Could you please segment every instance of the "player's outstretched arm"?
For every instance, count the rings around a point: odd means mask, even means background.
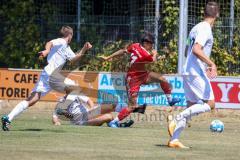
[[[121,49],[117,51],[112,54],[113,55],[107,56],[99,56],[99,58],[101,58],[106,61],[111,61],[112,59],[112,58],[124,55],[126,52],[127,54],[127,49]]]
[[[54,44],[50,41],[48,42],[47,42],[45,46],[45,50],[39,52],[39,57],[46,57],[49,53],[53,45]]]
[[[92,48],[92,45],[88,42],[86,42],[81,50],[77,52],[75,57],[74,58],[70,60],[71,64],[73,64],[79,61],[84,54],[90,49]]]
[[[87,102],[87,103],[91,109],[92,108],[95,106],[93,101],[89,98]]]
[[[55,125],[61,125],[60,119],[59,118],[56,112],[56,111],[55,109],[52,115],[52,123]]]
[[[194,43],[193,50],[193,54],[195,54],[200,60],[204,62],[208,65],[207,74],[210,79],[215,78],[217,75],[217,69],[215,63],[210,60],[210,58],[209,58],[205,55],[201,45],[197,43],[195,45]]]

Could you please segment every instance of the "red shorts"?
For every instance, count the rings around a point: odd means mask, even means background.
[[[137,98],[139,90],[140,90],[140,86],[144,84],[146,84],[146,82],[148,78],[149,72],[140,72],[142,73],[137,73],[131,74],[133,73],[129,74],[129,72],[126,77],[126,88],[129,100],[130,99]]]

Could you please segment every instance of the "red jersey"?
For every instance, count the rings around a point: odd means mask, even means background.
[[[127,74],[130,75],[136,75],[141,74],[147,72],[145,68],[145,64],[151,62],[153,62],[153,58],[151,53],[146,50],[142,45],[138,43],[133,43],[135,44],[131,44],[127,49],[128,53],[131,54],[130,61],[130,67]]]

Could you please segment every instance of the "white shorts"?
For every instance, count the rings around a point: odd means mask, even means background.
[[[43,70],[40,76],[39,80],[35,85],[34,90],[33,88],[32,92],[41,92],[41,97],[45,96],[46,94],[52,90],[55,90],[62,93],[65,93],[65,87],[69,85],[71,86],[75,85],[73,86],[78,86],[74,81],[68,78],[60,79],[59,80],[55,79],[54,80],[55,83],[49,83],[50,79],[48,74],[44,71]]]
[[[200,101],[201,100],[214,100],[214,96],[212,88],[210,81],[205,75],[203,76],[188,75],[184,75],[183,78],[183,86],[186,98],[186,100],[192,102],[192,103],[196,103]]]
[[[72,108],[68,108],[68,111],[75,116],[73,118],[71,121],[72,124],[79,125],[85,125],[87,121],[95,118],[101,114],[101,106],[96,106],[93,108],[89,109],[85,106],[83,105],[79,105]]]

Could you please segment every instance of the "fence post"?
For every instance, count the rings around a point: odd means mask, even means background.
[[[81,19],[81,0],[78,0],[77,5],[78,5],[77,10],[77,42],[80,43],[80,33],[81,21],[80,23]]]
[[[231,0],[230,9],[230,36],[229,45],[230,49],[229,47],[230,50],[232,48],[233,38],[234,24],[234,0]]]
[[[158,50],[158,25],[160,24],[158,24],[160,16],[159,11],[160,4],[160,0],[156,0],[155,3],[155,26],[154,31],[155,41],[154,39],[155,43],[154,49],[157,50]]]
[[[181,74],[182,72],[184,60],[184,54],[186,45],[187,37],[187,32],[188,12],[188,0],[180,0],[180,5],[179,22],[179,29],[178,46],[178,74]]]

